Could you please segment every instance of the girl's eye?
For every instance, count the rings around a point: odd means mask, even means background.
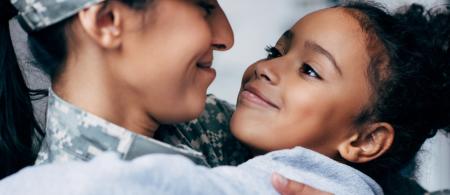
[[[282,56],[281,52],[275,47],[271,46],[267,46],[265,49],[268,54],[267,59],[268,60],[280,57]]]
[[[312,67],[312,66],[306,63],[302,63],[304,64],[300,67],[300,71],[299,69],[300,74],[304,74],[308,76],[309,77],[315,78],[321,80],[322,80],[322,78]],[[267,46],[265,50],[268,53],[267,60],[270,60],[276,58],[281,57],[284,55],[275,47],[271,46]]]
[[[209,3],[204,0],[201,0],[197,2],[197,5],[204,10],[207,16],[211,15],[213,10],[216,8],[214,5]]]
[[[300,73],[303,74],[307,75],[307,76],[322,80],[322,77],[308,64],[304,63],[300,69]]]

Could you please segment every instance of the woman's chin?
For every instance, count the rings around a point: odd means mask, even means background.
[[[187,122],[196,119],[201,115],[204,110],[205,106],[204,102],[203,104],[197,103],[199,104],[191,104],[187,107],[181,109],[181,108],[174,106],[170,107],[170,106],[166,108],[172,112],[168,112],[162,116],[155,117],[159,123],[164,124],[173,124]]]

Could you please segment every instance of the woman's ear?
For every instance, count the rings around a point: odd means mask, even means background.
[[[101,47],[107,49],[112,49],[119,48],[122,43],[122,39],[121,35],[123,30],[122,29],[122,23],[123,18],[120,12],[120,8],[113,3],[111,3],[106,6],[103,4],[94,5],[87,8],[83,10],[78,13],[78,17],[82,27],[87,34]]]
[[[369,161],[373,160],[377,158],[386,152],[391,146],[393,142],[394,138],[394,129],[389,123],[381,122],[379,123],[375,123],[368,126],[364,129],[357,132],[338,146],[338,152],[340,153],[341,157],[350,162],[355,163],[365,163]]]

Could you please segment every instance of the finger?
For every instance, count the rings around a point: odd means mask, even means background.
[[[282,195],[305,195],[309,194],[318,195],[331,195],[331,193],[321,191],[310,186],[290,180],[289,180],[277,173],[272,174],[272,184],[277,191]]]
[[[271,181],[272,179],[272,184],[276,191],[280,193],[282,195],[290,195],[287,190],[288,180],[284,177],[277,173],[273,173],[272,176]]]

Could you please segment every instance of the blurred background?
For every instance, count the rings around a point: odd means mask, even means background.
[[[209,89],[209,93],[212,93],[221,98],[233,103],[235,102],[239,88],[242,75],[247,66],[258,60],[266,57],[266,53],[263,49],[268,45],[274,45],[281,34],[291,27],[296,21],[306,14],[312,11],[331,6],[339,2],[339,0],[232,0],[219,0],[230,21],[235,33],[235,45],[231,51],[223,53],[219,53],[215,54],[216,60],[214,65],[218,73],[217,79]],[[431,191],[450,188],[450,138],[442,134],[440,134],[428,141],[423,148],[418,158],[420,165],[419,169],[416,173],[420,184],[427,189]],[[394,1],[384,0],[378,0],[391,10],[408,3],[416,2],[426,5],[430,7],[443,4],[450,2],[446,0],[398,0]]]

